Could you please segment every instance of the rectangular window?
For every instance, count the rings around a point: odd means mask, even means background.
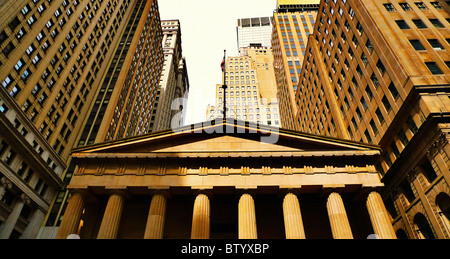
[[[377,110],[375,112],[379,120],[379,121],[381,125],[384,121],[384,116],[383,116],[381,111],[378,107]]]
[[[442,10],[443,8],[439,2],[430,2],[430,4],[431,4],[438,10]]]
[[[392,83],[391,83],[388,88],[392,95],[394,99],[397,99],[399,97],[399,93],[394,84]]]
[[[412,118],[411,115],[409,118],[408,116],[407,123],[409,128],[413,134],[417,133],[418,132],[418,128],[416,124]]]
[[[390,146],[392,151],[397,159],[400,155],[400,153],[398,149],[396,144],[395,143],[394,141]]]
[[[428,41],[434,50],[440,50],[444,49],[437,39],[428,39]]]
[[[400,29],[410,29],[410,28],[406,22],[407,21],[401,20],[397,20],[394,22],[396,22]]]
[[[370,122],[370,124],[375,135],[376,134],[378,133],[378,131],[375,121],[372,119]]]
[[[410,42],[414,48],[414,49],[419,51],[424,50],[426,49],[424,47],[419,40],[410,40]]]
[[[430,22],[437,28],[444,28],[444,25],[437,19],[429,19]]]
[[[376,75],[374,74],[376,73],[372,73],[371,78],[372,83],[376,86],[374,87],[378,87],[380,84],[380,83]]]
[[[427,10],[427,8],[424,4],[423,2],[417,2],[415,3],[417,7],[421,10]]]
[[[369,86],[366,86],[365,90],[370,100],[373,98],[373,94]]]
[[[406,146],[409,142],[409,141],[404,131],[402,130],[400,130],[397,134],[397,136],[403,145]]]
[[[399,3],[400,7],[405,11],[411,11],[411,8],[408,3]]]
[[[391,106],[386,96],[385,95],[382,99],[382,102],[386,109],[386,111],[390,112],[389,111],[391,110]]]
[[[425,63],[432,74],[443,74],[441,70],[437,65],[435,62],[427,62]]]
[[[381,61],[380,59],[377,63],[377,65],[376,65],[382,75],[385,75],[383,74],[387,71],[386,70],[382,62]]]
[[[417,27],[417,28],[421,29],[423,28],[427,28],[427,27],[423,22],[421,19],[414,19],[412,20],[413,22]]]
[[[366,102],[364,97],[361,97],[360,102],[365,110],[369,107],[368,106]]]
[[[368,143],[371,143],[372,141],[371,137],[368,131],[369,130],[365,130],[364,134],[366,137]]]
[[[389,3],[390,4],[384,4],[385,7],[387,11],[392,12],[396,11],[393,5]]]

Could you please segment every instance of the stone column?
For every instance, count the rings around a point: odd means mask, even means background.
[[[117,192],[115,192],[110,195],[103,217],[98,234],[97,239],[115,239],[117,238],[122,211],[124,203],[124,194]]]
[[[9,239],[10,236],[16,224],[22,210],[25,204],[28,204],[30,201],[28,197],[24,194],[21,194],[16,200],[14,204],[12,212],[10,214],[6,220],[2,225],[0,231],[0,239]]]
[[[379,193],[375,192],[371,192],[368,197],[366,203],[369,214],[375,234],[382,239],[396,239],[395,231],[394,230],[390,219],[387,211],[385,207],[382,199]]]
[[[210,235],[210,205],[209,198],[204,194],[200,194],[195,198],[192,223],[191,239],[209,239]]]
[[[256,220],[254,200],[250,194],[245,193],[241,197],[239,201],[238,210],[239,219],[238,217],[239,230],[239,239],[257,239],[257,235]]]
[[[77,233],[83,211],[85,205],[86,193],[84,192],[72,192],[71,196],[66,209],[57,233],[55,239],[65,239],[71,234],[75,234]]]
[[[328,198],[327,203],[327,209],[329,217],[331,227],[334,239],[353,239],[352,232],[348,220],[345,208],[341,196],[337,193],[331,193]]]
[[[36,238],[42,223],[45,217],[45,213],[39,208],[36,208],[34,211],[29,223],[20,237],[20,239],[32,239]]]
[[[299,202],[297,196],[292,193],[288,193],[285,197],[283,201],[283,210],[285,227],[286,239],[305,239],[305,235],[302,218]]]
[[[165,217],[166,205],[166,195],[158,193],[153,196],[150,206],[144,237],[144,239],[162,239],[163,237]]]

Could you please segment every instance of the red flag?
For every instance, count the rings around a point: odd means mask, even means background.
[[[224,72],[225,66],[225,57],[224,57],[221,63],[221,67],[223,73]]]

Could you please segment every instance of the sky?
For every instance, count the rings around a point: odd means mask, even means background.
[[[186,120],[186,124],[191,124],[206,121],[206,111],[208,104],[215,105],[215,94],[216,84],[222,84],[222,77],[220,65],[224,55],[224,50],[226,50],[227,57],[232,56],[238,56],[237,39],[237,20],[241,18],[267,17],[272,16],[276,6],[276,0],[158,0],[160,14],[161,20],[179,19],[181,27],[182,49],[183,55],[186,59],[186,64],[190,86]]]

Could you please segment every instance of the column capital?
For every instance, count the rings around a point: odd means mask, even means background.
[[[196,197],[201,194],[202,194],[208,197],[209,199],[213,197],[213,189],[194,189],[193,191],[193,195]]]
[[[171,198],[172,196],[172,194],[169,189],[151,189],[150,193],[151,193],[152,196],[157,195],[161,195],[167,199],[167,198]]]
[[[297,196],[300,194],[300,188],[283,188],[279,190],[278,195],[283,198],[288,194],[291,193]]]
[[[124,198],[130,198],[131,196],[127,188],[127,186],[118,186],[110,187],[106,186],[105,189],[108,195],[118,195],[123,197]]]
[[[0,183],[4,186],[5,186],[6,189],[11,189],[12,187],[12,183],[8,178],[4,177],[3,176],[0,180]]]
[[[19,197],[20,197],[20,199],[23,203],[27,205],[30,204],[31,200],[26,194],[22,193]]]

